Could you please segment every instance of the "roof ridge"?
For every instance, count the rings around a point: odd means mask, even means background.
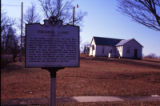
[[[127,39],[121,40],[118,44],[117,42],[116,46],[120,46],[125,44],[132,40],[136,40],[133,38],[129,39]]]
[[[123,39],[110,38],[100,37],[96,37],[94,36],[93,38],[96,44],[98,45],[102,45],[115,46],[116,44],[122,40]]]
[[[93,36],[93,38],[97,37],[95,38],[101,38],[110,39],[121,40],[125,40],[125,39],[113,38],[107,37],[103,37]]]

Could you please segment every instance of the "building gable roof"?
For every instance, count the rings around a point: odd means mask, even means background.
[[[111,38],[97,37],[93,37],[92,41],[94,39],[96,45],[101,45],[112,46],[116,46],[116,44],[120,42],[120,41],[124,39],[117,39]]]
[[[121,40],[118,44],[117,42],[116,46],[121,46],[132,40],[133,39],[128,39],[130,40]]]
[[[139,44],[139,45],[143,47],[142,45],[133,38],[131,39],[126,40],[122,40],[117,44],[115,45],[118,46],[122,46],[129,42],[133,40]]]

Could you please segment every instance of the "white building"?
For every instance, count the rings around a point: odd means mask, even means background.
[[[141,59],[142,57],[142,50],[143,46],[138,42],[134,39],[125,40],[123,39],[106,38],[100,37],[93,37],[90,44],[89,56],[99,56],[114,57],[131,58]]]

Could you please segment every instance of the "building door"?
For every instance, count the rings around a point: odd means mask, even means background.
[[[134,49],[134,58],[138,58],[138,50],[136,49]]]

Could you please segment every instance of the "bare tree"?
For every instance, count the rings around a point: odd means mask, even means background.
[[[16,32],[14,28],[13,30],[13,27],[9,27],[7,35],[5,44],[6,46],[5,53],[8,54],[12,54],[13,58],[14,63],[15,61],[15,57],[16,59],[17,55],[19,52],[18,40],[15,33]]]
[[[2,11],[1,18],[1,53],[3,54],[7,54],[12,55],[13,59],[14,62],[15,60],[15,59],[19,51],[18,41],[16,36],[16,32],[14,28],[13,27],[15,24],[15,20],[14,20],[7,16],[5,12]]]
[[[150,54],[143,57],[148,58],[157,58],[159,57],[155,54],[153,53],[150,53]]]
[[[80,52],[86,54],[90,53],[89,52],[90,43],[88,42],[84,42],[82,43],[81,41],[80,46]]]
[[[14,20],[8,17],[5,12],[2,11],[1,18],[1,48],[2,52],[1,50],[2,53],[6,48],[6,43],[8,31],[10,27],[14,25],[15,21],[14,23]]]
[[[89,54],[89,50],[90,44],[88,43],[89,44],[85,44],[84,47],[83,53],[86,54],[90,55]]]
[[[73,6],[71,1],[59,0],[39,0],[40,3],[46,18],[54,17],[56,21],[57,20],[61,20],[65,23],[67,23],[71,24],[72,22],[72,10],[74,6]],[[80,12],[76,14],[79,14],[75,16],[75,24],[80,24],[80,22],[81,22],[83,18],[86,14],[85,12]]]
[[[135,21],[147,27],[155,30],[160,31],[160,0],[118,0],[119,4],[119,10],[123,13],[127,15],[133,19]]]
[[[35,23],[39,23],[40,21],[40,15],[36,12],[36,8],[35,4],[32,4],[31,7],[28,8],[24,16],[25,22],[28,24]]]

